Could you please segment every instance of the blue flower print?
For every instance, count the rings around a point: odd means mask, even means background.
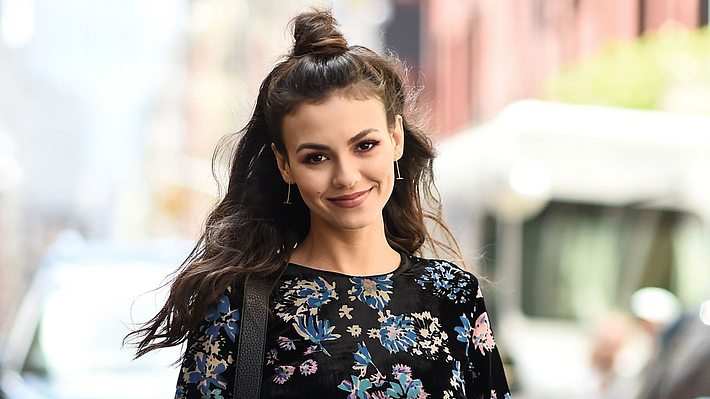
[[[417,283],[422,287],[432,289],[435,295],[443,298],[447,298],[455,303],[463,304],[467,302],[472,294],[473,284],[471,278],[463,271],[457,267],[447,262],[437,261],[434,266],[425,268],[427,273],[417,279]]]
[[[355,364],[352,368],[360,372],[360,377],[363,377],[366,373],[366,371],[368,364],[372,363],[371,355],[370,355],[369,351],[364,342],[356,344],[358,348],[354,355]]]
[[[303,288],[298,291],[298,296],[301,297],[310,308],[318,308],[332,299],[337,299],[337,295],[335,291],[335,284],[330,284],[325,280],[320,277],[314,281],[301,282],[300,284]],[[300,305],[299,300],[295,304]]]
[[[422,382],[418,379],[410,379],[407,374],[403,373],[399,375],[397,382],[389,382],[390,386],[387,390],[388,397],[393,398],[426,398],[430,395],[424,391]]]
[[[302,316],[298,317],[296,323],[292,324],[298,334],[302,337],[320,346],[324,353],[329,356],[331,355],[323,348],[322,343],[325,341],[335,340],[342,335],[332,333],[336,326],[331,326],[329,320],[320,321],[317,316],[310,316]]]
[[[405,351],[416,343],[416,334],[411,320],[403,315],[387,315],[381,323],[379,333],[379,338],[382,345],[391,353]]]
[[[369,306],[370,308],[381,311],[388,305],[392,291],[392,286],[393,282],[390,278],[392,274],[388,275],[368,278],[360,277],[353,277],[349,279],[353,283],[353,287],[348,291],[351,301],[357,299]]]
[[[411,367],[406,365],[400,364],[396,364],[392,366],[392,374],[393,378],[398,379],[403,374],[408,377],[407,378],[407,379],[411,379],[412,372]]]
[[[461,375],[461,361],[455,361],[454,367],[452,370],[452,376],[450,380],[450,383],[453,388],[456,389],[460,388],[462,391],[464,396],[466,396],[465,389],[465,384],[463,379]]]
[[[202,395],[200,399],[224,399],[224,398],[221,393],[222,393],[222,389],[214,389],[208,393]]]
[[[466,343],[466,348],[465,353],[468,353],[471,334],[472,334],[472,330],[471,325],[469,320],[465,314],[460,316],[461,323],[462,321],[462,326],[458,326],[453,329],[458,333],[457,338],[458,341]]]
[[[185,388],[184,386],[179,384],[176,388],[175,399],[181,399],[185,398],[186,392],[185,393]]]
[[[345,380],[337,387],[342,390],[350,393],[347,398],[350,399],[369,399],[370,395],[367,391],[368,389],[372,388],[373,384],[366,378],[361,380],[358,376],[351,376],[351,381]]]
[[[226,380],[221,374],[226,370],[227,366],[226,362],[217,359],[211,356],[206,355],[203,353],[199,353],[195,355],[195,371],[191,371],[187,373],[187,383],[197,383],[200,393],[210,395],[210,386],[215,386],[221,389],[225,389],[227,384]]]
[[[216,339],[220,329],[224,328],[225,332],[231,341],[234,342],[239,332],[239,326],[240,314],[238,309],[231,310],[229,297],[227,295],[223,295],[219,300],[216,306],[208,312],[205,318],[206,321],[213,323],[206,331],[206,335],[210,337],[212,340]]]

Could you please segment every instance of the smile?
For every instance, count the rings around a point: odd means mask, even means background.
[[[351,208],[356,207],[363,203],[367,199],[372,188],[351,194],[328,199],[330,202],[339,207],[346,208]]]

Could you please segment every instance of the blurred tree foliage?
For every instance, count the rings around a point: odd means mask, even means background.
[[[706,28],[695,30],[667,29],[647,34],[633,41],[610,43],[589,59],[570,65],[543,85],[543,98],[559,101],[577,103],[590,103],[621,107],[645,109],[660,109],[669,91],[678,86],[705,88],[710,94],[710,31]]]

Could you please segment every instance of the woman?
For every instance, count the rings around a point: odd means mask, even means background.
[[[443,246],[429,237],[423,218],[428,217],[445,230],[440,218],[422,209],[422,199],[438,205],[432,194],[432,163],[434,152],[429,138],[408,118],[406,84],[397,64],[361,46],[348,46],[329,12],[311,11],[294,18],[294,46],[291,54],[274,68],[262,83],[253,115],[245,129],[233,156],[227,193],[208,218],[204,234],[172,284],[166,305],[144,328],[133,333],[139,337],[138,356],[157,348],[187,343],[178,380],[176,398],[226,398],[232,396],[240,331],[244,277],[251,275],[269,279],[272,286],[261,395],[270,398],[398,398],[509,398],[508,389],[477,279],[450,262],[416,257],[425,243]]]

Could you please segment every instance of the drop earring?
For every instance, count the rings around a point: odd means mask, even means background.
[[[397,180],[403,180],[403,177],[401,175],[399,165],[397,160],[395,160],[395,165],[397,174],[396,179]]]
[[[291,188],[291,183],[288,183],[287,197],[285,202],[282,203],[288,205],[292,204],[290,200]]]

